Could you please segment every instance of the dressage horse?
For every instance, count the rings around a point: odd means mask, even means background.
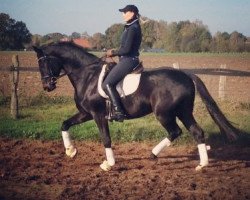
[[[132,119],[142,117],[153,112],[156,118],[169,134],[168,137],[164,138],[159,144],[154,147],[151,153],[151,158],[157,158],[157,156],[163,148],[169,146],[175,139],[181,135],[182,131],[176,122],[177,117],[180,120],[193,136],[197,144],[200,158],[200,162],[196,169],[199,170],[208,165],[208,157],[205,142],[204,133],[194,118],[193,113],[195,94],[195,88],[198,91],[210,114],[222,132],[231,140],[237,139],[237,129],[230,124],[221,111],[207,90],[200,78],[193,74],[188,74],[180,70],[176,70],[171,68],[163,67],[162,68],[150,69],[145,70],[141,73],[140,82],[135,92],[121,98],[128,119]],[[57,79],[66,74],[75,90],[74,99],[79,112],[63,122],[61,128],[63,140],[67,156],[72,157],[76,155],[77,151],[70,138],[69,129],[71,126],[85,122],[90,120],[94,120],[98,128],[105,148],[106,158],[100,166],[104,170],[108,171],[115,163],[114,153],[111,147],[111,140],[107,117],[106,100],[98,93],[98,80],[104,63],[101,59],[85,50],[81,47],[71,42],[61,42],[39,47],[33,47],[37,55],[43,88],[48,92],[53,91],[56,87]]]

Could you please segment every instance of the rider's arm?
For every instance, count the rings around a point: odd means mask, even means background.
[[[112,50],[112,56],[124,56],[130,53],[130,51],[131,51],[135,36],[136,36],[136,29],[132,27],[127,30],[128,31],[126,39],[124,45],[121,46],[120,49],[116,50]]]

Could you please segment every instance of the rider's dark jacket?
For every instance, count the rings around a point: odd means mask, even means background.
[[[121,37],[121,45],[119,49],[117,50],[113,50],[112,52],[112,56],[119,56],[119,62],[113,68],[109,73],[105,79],[102,85],[102,87],[106,92],[106,86],[108,85],[113,87],[129,73],[133,71],[133,70],[139,63],[139,49],[141,42],[141,30],[139,22],[137,18],[135,18],[126,23],[124,30]]]
[[[112,54],[113,56],[117,56],[122,57],[120,56],[133,57],[138,57],[139,55],[139,50],[141,42],[142,35],[141,34],[141,27],[140,27],[138,19],[136,18],[127,23],[124,27],[124,30],[121,37],[121,45],[119,49],[120,50],[113,51]]]

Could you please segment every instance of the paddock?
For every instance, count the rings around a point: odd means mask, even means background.
[[[157,54],[147,53],[143,53],[140,58],[143,61],[143,65],[147,68],[166,66],[174,67],[177,63],[179,69],[195,73],[203,80],[209,91],[215,99],[221,97],[226,100],[250,102],[250,94],[247,85],[250,85],[250,58],[249,53],[237,54],[183,54],[167,54],[161,53]],[[25,71],[20,71],[18,88],[19,98],[21,102],[25,105],[29,104],[31,97],[37,95],[43,91],[38,70],[38,66],[35,53],[33,52],[0,52],[0,91],[2,96],[10,96],[10,81],[11,79],[9,71],[4,70],[4,68],[8,68],[12,65],[12,55],[18,54],[20,69],[25,67]],[[58,82],[56,91],[52,93],[48,93],[47,95],[54,96],[59,96],[63,95],[73,96],[73,89],[67,77],[63,77]],[[102,55],[99,52],[98,55]]]
[[[201,172],[195,172],[194,168],[199,158],[196,145],[172,146],[162,151],[156,161],[149,160],[149,156],[153,148],[158,142],[135,142],[125,143],[115,142],[113,146],[117,163],[110,172],[103,172],[99,167],[100,161],[104,159],[103,147],[101,143],[85,141],[75,141],[78,151],[76,158],[72,159],[66,158],[61,140],[48,141],[44,140],[20,140],[0,137],[0,199],[133,199],[250,199],[250,161],[250,146],[224,145],[219,147],[215,146],[208,152],[210,163],[206,170]],[[182,55],[178,56],[152,55],[142,55],[141,57],[146,67],[159,66],[173,66],[173,63],[178,63],[180,69],[192,70],[202,78],[214,98],[219,99],[219,88],[220,79],[225,83],[224,89],[224,97],[226,101],[239,102],[250,102],[250,95],[248,86],[250,82],[250,56],[239,55],[235,56],[202,56]],[[32,97],[40,93],[42,89],[39,72],[20,71],[20,77],[18,91],[21,108],[28,107]],[[3,96],[10,96],[10,73],[6,71],[0,74],[1,80],[0,89]],[[20,66],[30,67],[37,66],[35,56],[32,52],[19,54]],[[73,91],[67,79],[62,78],[58,84],[58,88],[55,92],[47,95],[60,96],[64,90],[68,91],[68,96],[72,96]],[[1,56],[0,67],[11,66],[11,54]],[[226,69],[220,68],[226,65]]]
[[[171,147],[161,152],[157,161],[150,161],[148,158],[151,151],[155,144],[144,142],[136,142],[121,144],[114,144],[114,150],[116,154],[117,165],[110,172],[104,172],[99,168],[100,160],[104,160],[103,147],[101,143],[91,142],[77,141],[78,155],[74,160],[66,158],[61,141],[16,140],[0,138],[1,153],[0,156],[0,199],[72,199],[176,199],[225,199],[229,200],[250,198],[250,191],[249,187],[250,183],[250,147],[223,146],[219,148],[213,148],[208,152],[210,159],[210,165],[202,172],[195,172],[194,169],[199,159],[197,152],[196,146],[190,147]]]

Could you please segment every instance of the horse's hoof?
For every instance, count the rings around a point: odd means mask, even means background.
[[[158,157],[152,153],[151,154],[149,158],[151,160],[156,160]]]
[[[75,157],[75,156],[77,153],[77,149],[75,147],[71,146],[72,147],[66,148],[66,155],[71,158]]]
[[[100,166],[101,169],[105,171],[110,171],[111,170],[111,166],[109,165],[107,160],[104,160],[102,164]]]
[[[204,169],[204,167],[208,166],[207,165],[203,165],[199,164],[195,169],[195,171],[200,171]]]

